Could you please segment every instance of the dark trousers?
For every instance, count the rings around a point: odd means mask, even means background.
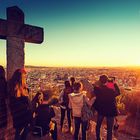
[[[15,140],[26,140],[27,138],[27,136],[29,132],[29,126],[28,125],[23,128],[16,128],[15,136]]]
[[[65,116],[65,112],[67,111],[67,117],[69,128],[70,130],[71,124],[71,110],[68,108],[65,109],[61,108],[61,121],[60,119],[61,130],[63,128],[63,124]]]
[[[112,132],[114,121],[114,117],[106,117],[107,123],[107,140],[112,140]],[[105,116],[103,116],[99,114],[98,114],[97,118],[96,129],[96,136],[97,140],[100,140],[100,130],[103,120]]]
[[[78,138],[80,127],[80,123],[82,126],[82,140],[86,140],[86,136],[87,126],[87,121],[85,122],[82,121],[80,117],[74,117],[75,129],[74,136],[74,140],[78,140]]]

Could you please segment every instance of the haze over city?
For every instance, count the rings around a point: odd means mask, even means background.
[[[139,56],[140,48],[140,0],[106,0],[108,1],[100,0],[101,1],[93,0],[60,0],[62,1],[54,0],[31,1],[23,0],[13,0],[15,1],[7,0],[2,0],[0,6],[0,18],[6,19],[6,8],[12,6],[16,5],[22,9],[25,15],[25,23],[37,26],[44,27],[44,42],[41,44],[36,44],[26,43],[25,48],[25,65],[42,66],[83,66],[87,67],[102,66],[140,66]],[[6,41],[0,39],[0,64],[6,66]]]

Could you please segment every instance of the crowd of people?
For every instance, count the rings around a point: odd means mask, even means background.
[[[4,67],[0,66],[0,128],[7,127],[7,110],[6,99],[9,98],[9,105],[11,112],[13,120],[13,126],[15,129],[15,140],[26,140],[30,131],[35,136],[40,136],[38,137],[47,136],[54,140],[57,140],[57,122],[53,119],[55,116],[55,112],[53,108],[54,105],[59,105],[61,113],[60,124],[60,129],[63,134],[63,125],[66,113],[67,113],[68,131],[70,133],[72,133],[72,121],[74,121],[74,130],[73,139],[78,140],[79,136],[80,126],[82,131],[82,140],[87,140],[87,131],[89,127],[90,120],[83,120],[81,113],[85,102],[89,107],[92,113],[97,112],[96,133],[96,140],[101,140],[100,133],[100,129],[104,118],[106,118],[107,126],[107,140],[112,140],[112,133],[114,124],[114,120],[116,120],[117,113],[116,101],[116,97],[121,94],[118,86],[115,81],[114,77],[109,78],[107,75],[101,75],[96,83],[93,84],[93,89],[90,98],[87,96],[86,91],[83,91],[83,86],[80,81],[76,81],[74,77],[72,77],[68,80],[64,82],[64,88],[60,94],[59,93],[59,98],[53,97],[48,96],[48,94],[43,94],[42,92],[38,92],[35,96],[31,102],[29,99],[29,90],[26,83],[26,69],[17,69],[14,73],[10,80],[6,82]]]

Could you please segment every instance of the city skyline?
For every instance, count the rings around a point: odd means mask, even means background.
[[[52,0],[32,1],[34,0],[26,1],[28,0],[20,1],[16,0],[14,1],[7,0],[1,1],[0,10],[0,18],[6,19],[6,8],[8,7],[17,5],[18,7],[22,9],[25,15],[25,23],[37,26],[44,27],[44,42],[41,44],[37,44],[25,43],[25,65],[41,66],[56,67],[62,66],[63,67],[77,67],[94,67],[103,66],[107,67],[109,66],[113,67],[120,66],[140,66],[139,56],[140,48],[140,1],[138,0],[109,0],[105,1],[89,0],[90,1],[82,0]],[[6,65],[6,41],[0,40],[0,64]]]

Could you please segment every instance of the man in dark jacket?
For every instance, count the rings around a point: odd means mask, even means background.
[[[102,122],[104,118],[105,116],[107,120],[107,140],[112,140],[112,130],[114,121],[114,117],[117,116],[117,110],[115,97],[119,95],[120,93],[115,90],[112,89],[107,87],[106,84],[106,83],[108,79],[109,78],[105,75],[101,75],[99,79],[100,84],[99,86],[95,86],[94,88],[94,92],[96,96],[96,99],[94,105],[95,108],[98,113],[96,128],[96,136],[97,140],[100,140],[100,129]]]

